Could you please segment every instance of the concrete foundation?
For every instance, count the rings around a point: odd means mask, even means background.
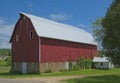
[[[50,70],[52,72],[59,72],[61,70],[65,70],[65,62],[50,62],[48,63],[41,63],[40,66],[40,71],[43,72],[47,72],[45,71]]]
[[[65,70],[66,68],[66,62],[48,62],[50,63],[44,62],[44,63],[30,62],[26,63],[26,67],[24,68],[21,67],[25,67],[21,65],[23,64],[19,62],[15,62],[17,63],[12,64],[12,71],[14,72],[18,72],[23,73],[23,71],[26,73],[39,73],[39,72],[43,73],[48,71],[55,72],[59,72],[61,70]]]

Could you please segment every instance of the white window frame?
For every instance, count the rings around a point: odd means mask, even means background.
[[[33,39],[33,31],[30,31],[30,36],[29,34],[30,39]]]
[[[19,40],[19,35],[17,33],[16,38],[16,42],[20,41]]]

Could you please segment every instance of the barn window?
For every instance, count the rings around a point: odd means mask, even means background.
[[[16,42],[18,42],[19,38],[18,33],[16,36]]]
[[[33,32],[31,30],[30,35],[30,39],[34,38],[33,37]]]
[[[100,63],[101,66],[103,66],[103,63]]]
[[[23,19],[25,20],[26,18],[24,15]]]

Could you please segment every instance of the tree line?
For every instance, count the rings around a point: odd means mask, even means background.
[[[93,22],[92,23],[92,27],[93,35],[95,39],[98,43],[99,49],[103,54],[105,56],[109,57],[112,62],[113,62],[116,67],[120,67],[120,0],[113,0],[113,1],[110,5],[106,12],[105,16],[104,17],[100,17],[96,18],[97,19]]]
[[[2,55],[6,56],[10,56],[11,52],[11,50],[9,49],[4,49],[0,48],[0,56],[4,56]]]

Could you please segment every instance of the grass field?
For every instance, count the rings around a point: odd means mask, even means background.
[[[7,65],[6,61],[0,61],[0,67],[2,67],[7,66]]]
[[[116,69],[118,68],[114,69],[108,70],[94,70],[93,69],[94,73],[90,71],[88,74],[94,75],[93,76],[89,76],[84,78],[79,78],[73,79],[65,80],[66,83],[120,83],[120,68]]]
[[[8,66],[0,66],[0,75],[2,73],[6,73],[10,71],[10,67]]]
[[[33,77],[48,76],[69,76],[84,75],[115,75],[120,76],[120,68],[111,69],[109,70],[99,70],[95,69],[89,70],[81,70],[77,71],[65,72],[54,73],[50,73],[36,74],[17,74],[9,73],[10,69],[10,67],[0,67],[0,78],[16,78],[29,77]]]
[[[100,76],[89,76],[84,78],[80,78],[67,80],[64,82],[69,83],[120,83],[120,75],[102,75]]]
[[[64,80],[64,82],[69,83],[120,83],[120,68],[116,68],[108,70],[99,70],[95,69],[89,70],[83,70],[75,71],[67,72],[51,73],[35,74],[17,74],[9,73],[10,69],[10,67],[6,67],[8,66],[4,67],[0,67],[0,78],[17,78],[32,77],[37,77],[52,76],[75,76],[79,75],[80,76],[85,75],[88,77],[82,78],[78,78],[74,79]]]

